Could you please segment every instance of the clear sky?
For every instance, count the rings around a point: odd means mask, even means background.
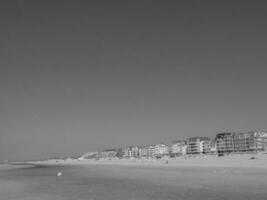
[[[41,1],[27,0],[21,1],[8,0],[0,2],[0,160],[14,160],[39,159],[57,156],[77,155],[89,151],[135,144],[139,145],[183,139],[193,136],[206,136],[215,137],[216,133],[225,131],[266,130],[267,100],[267,30],[266,26],[267,16],[267,5],[258,1],[185,1],[139,0],[131,1],[126,0],[116,1]]]

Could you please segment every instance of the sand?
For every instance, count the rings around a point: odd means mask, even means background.
[[[40,162],[33,168],[21,168],[0,171],[0,199],[24,200],[52,200],[56,199],[65,200],[71,200],[75,199],[84,200],[177,200],[208,200],[206,199],[221,200],[231,199],[240,200],[248,199],[259,200],[266,200],[267,192],[267,169],[263,167],[255,167],[247,164],[246,167],[236,167],[237,162],[233,162],[231,166],[225,164],[224,166],[214,166],[202,165],[207,158],[194,158],[181,165],[174,163],[165,164],[162,160],[142,162],[134,160],[129,161],[125,160],[113,161],[108,160],[84,162],[70,161],[66,162],[62,161],[55,163]],[[253,162],[261,159],[249,160],[250,157],[242,156],[237,159],[241,161]],[[228,157],[221,160],[222,164],[226,159],[232,160],[232,157]],[[61,177],[57,176],[58,172],[62,172]],[[196,165],[188,165],[192,163],[198,164]],[[218,158],[209,158],[213,160]]]
[[[237,154],[233,155],[229,155],[220,157],[214,155],[210,155],[189,157],[170,158],[158,159],[148,159],[144,158],[140,159],[104,159],[96,160],[92,159],[79,161],[77,160],[54,160],[38,162],[30,162],[30,164],[39,165],[127,165],[156,166],[173,167],[177,167],[181,166],[186,167],[221,167],[252,168],[263,168],[267,169],[267,154]]]
[[[102,159],[97,161],[93,160],[89,160],[79,161],[75,160],[59,161],[52,160],[39,162],[28,162],[26,166],[0,166],[0,195],[0,199],[9,200],[52,200],[56,199],[65,200],[71,200],[75,199],[86,200],[172,200],[205,200],[209,199],[220,200],[232,199],[239,200],[249,199],[258,200],[266,200],[267,192],[267,155],[232,155],[223,157],[210,156],[191,158],[168,159],[168,164],[166,164],[166,159],[157,160],[145,159],[126,159],[116,160]],[[256,157],[256,159],[251,159],[251,157]],[[61,176],[57,176],[60,171]],[[29,164],[33,166],[29,168]]]

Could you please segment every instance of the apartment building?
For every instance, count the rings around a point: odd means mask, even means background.
[[[219,133],[217,134],[215,139],[217,147],[217,150],[219,154],[229,153],[234,152],[234,137],[235,133],[231,132],[227,132],[223,133]]]
[[[185,140],[179,140],[177,141],[173,141],[171,146],[170,151],[172,157],[176,157],[178,156],[185,155],[187,151],[187,145]]]
[[[233,135],[234,143],[234,151],[237,152],[253,152],[264,151],[266,148],[266,142],[265,142],[267,139],[267,133],[261,132],[255,132],[249,131],[251,132],[243,133],[237,133]]]
[[[148,150],[148,156],[151,157],[155,157],[156,152],[155,145],[149,145]]]
[[[141,153],[141,157],[147,157],[145,158],[149,157],[149,146],[144,146],[140,148],[141,152],[140,155]]]
[[[135,158],[137,157],[141,157],[142,150],[141,147],[135,146],[128,146],[130,147],[126,147],[124,150],[124,157],[132,158],[135,157]]]
[[[221,133],[217,134],[216,138],[217,150],[219,154],[236,152],[239,153],[246,152],[250,152],[267,151],[267,133],[265,132],[258,132],[250,131],[250,132],[230,133]]]
[[[199,154],[206,153],[208,148],[207,145],[209,141],[210,143],[210,138],[206,137],[192,137],[187,139],[187,154]]]
[[[155,146],[155,154],[156,156],[160,156],[160,157],[165,155],[169,155],[169,150],[168,146],[163,143],[161,143],[156,145]]]

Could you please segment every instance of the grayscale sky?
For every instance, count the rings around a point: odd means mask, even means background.
[[[195,136],[206,136],[215,137],[216,133],[225,131],[266,130],[267,100],[267,6],[259,1],[186,1],[139,0],[103,1],[61,1],[8,0],[0,2],[0,160],[8,159],[13,160],[40,159],[58,156],[78,155],[88,151],[134,144],[138,145],[165,142]]]

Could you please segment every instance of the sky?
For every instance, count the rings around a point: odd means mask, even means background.
[[[0,160],[26,160],[78,155],[91,151],[127,146],[169,142],[194,136],[206,136],[214,138],[217,133],[227,131],[267,130],[266,118],[267,112],[267,36],[267,4],[260,1],[194,1],[190,0],[182,1],[140,0],[132,1],[125,0],[119,1],[66,1],[3,0],[0,5]]]

